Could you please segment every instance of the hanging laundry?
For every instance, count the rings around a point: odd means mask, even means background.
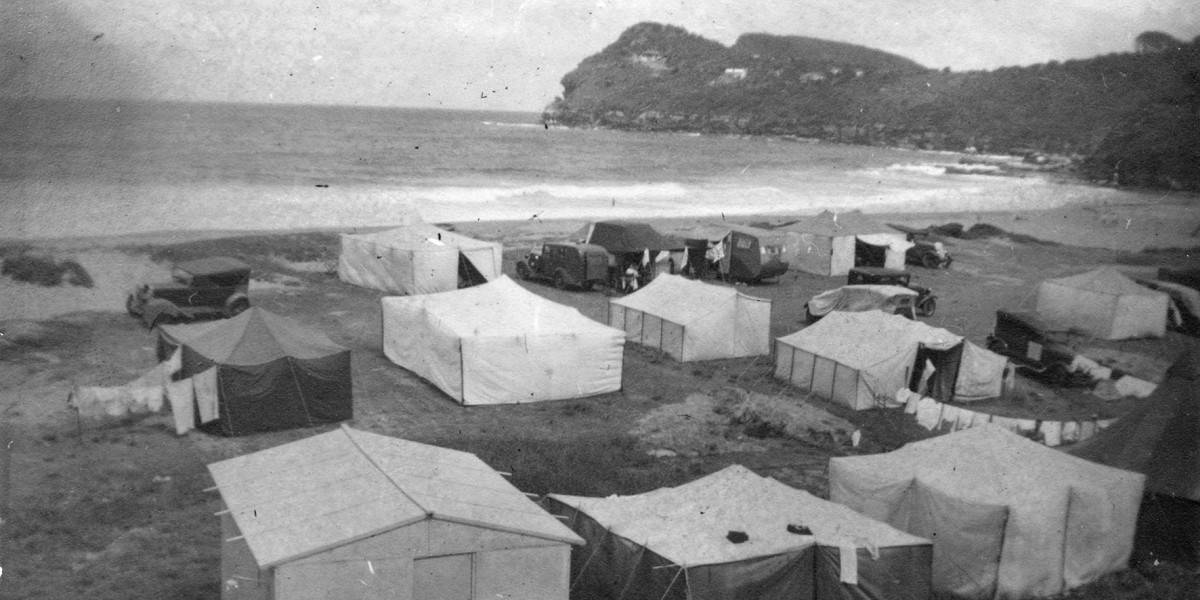
[[[974,420],[977,413],[973,411],[964,408],[960,408],[958,418],[955,424],[954,429],[957,431],[967,429],[973,426]]]
[[[896,394],[896,401],[904,405],[906,414],[916,414],[918,404],[921,399],[920,395],[906,388],[900,388]]]
[[[1067,443],[1076,442],[1080,440],[1079,433],[1079,427],[1077,422],[1073,421],[1066,421],[1062,423],[1062,442]]]
[[[195,393],[195,400],[198,410],[201,424],[208,423],[219,418],[217,368],[213,367],[192,377]]]
[[[1062,441],[1062,422],[1056,421],[1043,421],[1038,431],[1042,434],[1044,444],[1051,447],[1055,447],[1061,445]]]
[[[191,378],[170,382],[166,387],[166,396],[171,407],[176,433],[182,435],[195,427],[193,382]]]
[[[918,401],[916,413],[916,420],[918,424],[931,431],[937,427],[940,422],[942,408],[942,404],[931,398],[923,397]]]
[[[951,431],[953,430],[958,420],[960,410],[959,407],[947,404],[942,404],[941,413],[939,419],[939,428]]]
[[[1087,439],[1095,435],[1097,429],[1095,421],[1085,421],[1080,424],[1080,430],[1079,437],[1080,441]]]
[[[156,386],[154,387],[147,387],[129,388],[129,396],[131,400],[129,407],[129,412],[136,414],[152,413],[157,412],[162,408],[165,386]]]
[[[858,570],[857,549],[853,544],[847,543],[843,543],[839,545],[839,561],[840,581],[845,584],[856,585],[859,583]]]

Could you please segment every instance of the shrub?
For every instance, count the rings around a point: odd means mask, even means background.
[[[66,274],[67,283],[72,285],[91,288],[95,283],[87,272],[77,261],[69,260],[59,262],[50,257],[22,253],[17,255],[4,258],[0,273],[8,276],[15,280],[50,287],[61,285]]]

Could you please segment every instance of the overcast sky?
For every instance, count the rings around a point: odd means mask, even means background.
[[[643,20],[672,24],[728,45],[745,32],[801,35],[860,44],[901,55],[932,68],[987,69],[1131,51],[1134,37],[1146,30],[1159,30],[1189,41],[1200,34],[1200,3],[1195,0],[783,0],[764,2],[721,0],[657,1],[601,0],[430,0],[426,2],[369,0],[0,0],[0,96],[140,98],[180,100],[375,105],[538,111],[562,90],[558,81],[582,59],[614,41],[624,29]]]

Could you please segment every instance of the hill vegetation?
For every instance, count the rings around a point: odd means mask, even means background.
[[[1200,39],[1188,44],[1156,31],[1138,35],[1134,52],[988,71],[956,72],[929,69],[903,57],[860,46],[805,37],[745,34],[729,47],[670,25],[643,22],[626,30],[617,41],[585,60],[562,79],[564,94],[544,110],[547,122],[576,126],[800,136],[848,143],[1019,154],[1044,153],[1075,156],[1087,177],[1118,183],[1200,190]]]

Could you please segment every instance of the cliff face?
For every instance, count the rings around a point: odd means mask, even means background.
[[[1194,131],[1196,82],[1200,80],[1200,44],[1181,42],[1166,51],[1122,54],[983,72],[954,73],[927,69],[905,58],[864,47],[803,37],[747,34],[728,47],[672,26],[643,22],[626,30],[615,42],[584,61],[562,79],[564,91],[544,112],[545,121],[571,126],[785,135],[854,143],[939,149],[1026,153],[1030,151],[1089,156],[1106,147],[1106,160],[1088,174],[1107,180],[1106,167],[1114,161],[1168,163],[1151,176],[1127,174],[1122,182],[1200,189],[1200,165],[1174,156],[1193,156],[1200,138],[1189,140],[1179,130]],[[1138,123],[1149,123],[1172,138],[1160,149],[1155,135],[1136,141],[1141,160],[1114,158],[1139,130]]]

